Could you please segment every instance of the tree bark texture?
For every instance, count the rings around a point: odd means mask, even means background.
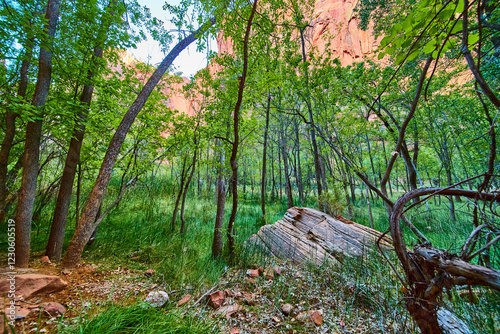
[[[55,33],[58,20],[60,3],[59,0],[49,0],[47,6],[45,18],[46,22],[44,27],[44,31],[48,39],[48,45],[44,43],[40,46],[39,64],[39,68],[35,90],[32,100],[32,105],[36,108],[38,113],[35,120],[28,122],[26,130],[26,139],[23,160],[23,169],[21,185],[16,212],[16,235],[15,246],[16,266],[23,268],[28,266],[30,251],[31,222],[33,213],[33,209],[36,193],[38,170],[40,142],[42,131],[42,113],[40,109],[45,105],[49,92],[52,74],[52,60],[51,43]]]

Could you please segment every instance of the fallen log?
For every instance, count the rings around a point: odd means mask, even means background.
[[[346,258],[363,256],[374,249],[376,240],[381,237],[382,233],[339,216],[335,218],[327,214],[311,208],[304,208],[292,207],[287,211],[282,219],[273,224],[264,226],[248,240],[249,243],[276,257],[290,260],[295,263],[311,262],[317,264],[321,264],[326,260],[336,262],[343,262]],[[383,248],[392,248],[392,240],[390,236],[383,236],[380,243]]]

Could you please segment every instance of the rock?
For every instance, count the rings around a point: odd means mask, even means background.
[[[42,304],[43,310],[43,311],[48,313],[51,315],[55,315],[59,314],[61,315],[65,313],[66,311],[65,307],[60,304],[61,303],[53,302],[47,302]]]
[[[234,296],[233,292],[227,289],[225,289],[224,292],[225,297],[227,298],[234,297]]]
[[[42,257],[39,261],[42,263],[50,264],[51,262],[48,256],[43,256],[45,257]]]
[[[255,306],[257,303],[257,302],[254,295],[252,294],[245,294],[243,297],[244,302],[249,305],[251,306]]]
[[[15,278],[15,284],[16,298],[20,298],[21,296],[25,299],[29,299],[33,296],[43,294],[48,294],[58,292],[64,290],[68,283],[56,276],[51,276],[36,274],[23,274],[14,276]],[[6,295],[9,291],[12,280],[9,280],[12,276],[0,281],[0,294]]]
[[[184,305],[190,301],[192,297],[190,294],[187,294],[179,300],[176,306],[179,307],[183,306]]]
[[[8,321],[12,320],[12,317],[14,317],[13,320],[19,320],[23,319],[29,314],[31,310],[30,309],[19,306],[14,306],[14,308],[13,309],[9,308],[5,308],[4,311]],[[3,320],[3,314],[0,314],[0,316]],[[0,328],[1,331],[4,328]]]
[[[234,314],[243,309],[242,305],[234,304],[232,305],[222,306],[217,310],[216,315],[225,316],[223,317],[229,318]]]
[[[264,276],[266,280],[273,280],[274,278],[274,270],[271,266],[267,267],[264,273]]]
[[[260,273],[258,269],[252,270],[254,269],[248,269],[246,273],[249,277],[256,278],[260,276]]]
[[[305,311],[303,311],[299,313],[296,317],[297,320],[303,322],[305,322],[309,320],[310,319],[308,313]]]
[[[151,277],[154,275],[155,271],[153,269],[150,269],[146,270],[144,274],[146,275],[144,276]]]
[[[291,313],[293,309],[293,306],[291,304],[287,303],[283,305],[282,304],[281,311],[282,311],[284,315],[289,316]]]
[[[311,321],[317,326],[321,326],[323,323],[322,310],[310,310],[308,313]]]
[[[150,306],[155,307],[160,307],[164,305],[169,299],[169,297],[167,293],[163,291],[151,291],[147,296],[145,300]]]
[[[278,266],[274,266],[274,272],[276,276],[280,276],[282,273],[281,267],[280,269]]]
[[[264,268],[261,266],[259,266],[257,270],[259,271],[259,275],[262,275],[263,271],[264,273]]]
[[[215,309],[219,308],[223,303],[225,299],[224,294],[222,291],[217,291],[212,293],[207,296],[207,301],[209,306]]]
[[[382,233],[362,225],[343,219],[335,218],[327,214],[311,208],[304,208],[292,207],[287,211],[282,219],[273,224],[263,226],[258,232],[247,241],[247,246],[251,247],[255,244],[265,245],[264,252],[277,257],[290,260],[295,263],[303,263],[312,262],[321,266],[325,261],[335,263],[346,260],[351,257],[361,257],[374,248],[376,240],[380,237]],[[391,248],[392,239],[385,235],[381,240],[381,247]]]
[[[239,334],[240,332],[238,328],[234,328],[230,330],[230,334]]]
[[[63,270],[60,272],[64,275],[70,275],[71,273],[71,271],[66,269],[64,270]]]

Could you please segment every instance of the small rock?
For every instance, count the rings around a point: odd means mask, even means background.
[[[216,315],[221,315],[227,318],[229,318],[235,313],[236,313],[242,309],[243,307],[237,304],[232,304],[234,305],[229,305],[220,307],[217,311]]]
[[[280,269],[278,266],[274,266],[274,272],[276,276],[280,276],[282,273],[281,267]]]
[[[264,273],[265,279],[268,280],[273,280],[274,278],[274,269],[271,267],[267,267]]]
[[[300,312],[296,317],[297,320],[303,322],[305,322],[309,320],[310,319],[308,313],[304,311],[302,312]]]
[[[225,299],[224,294],[222,291],[217,291],[212,293],[207,296],[208,300],[208,305],[213,308],[216,309],[220,307],[223,303]]]
[[[281,322],[279,321],[281,320],[277,317],[275,316],[271,319],[277,323]]]
[[[239,334],[240,332],[238,328],[234,328],[230,330],[230,334]]]
[[[150,306],[155,307],[160,307],[164,305],[169,299],[169,297],[167,293],[163,291],[151,291],[147,296],[145,300]]]
[[[254,269],[256,270],[250,269],[248,269],[246,273],[249,276],[253,278],[256,278],[260,276],[260,272],[259,269]]]
[[[293,309],[293,306],[291,304],[287,303],[283,305],[282,304],[281,310],[283,313],[283,314],[287,316],[290,315]]]
[[[41,263],[45,263],[50,264],[51,262],[48,256],[45,256],[41,258],[40,261]]]
[[[27,308],[30,309],[30,310],[39,308],[40,305],[38,304],[34,304],[36,305],[28,305]]]
[[[19,306],[15,306],[15,308],[14,310],[7,308],[5,308],[5,315],[7,316],[11,315],[10,316],[14,315],[14,320],[20,320],[26,318],[26,317],[30,312],[31,310]],[[1,316],[3,320],[4,315],[2,313]],[[1,329],[0,327],[0,331],[4,328],[2,327]],[[9,318],[9,320],[12,320],[12,318]]]
[[[244,297],[244,302],[249,305],[251,306],[255,306],[257,303],[256,299],[255,301],[255,296],[252,294],[245,294]]]
[[[71,273],[71,271],[66,269],[64,270],[63,270],[60,272],[64,275],[70,275]]]
[[[227,289],[225,289],[224,292],[225,297],[227,298],[234,297],[234,296],[233,292]]]
[[[258,270],[260,275],[262,275],[263,271],[264,273],[264,268],[261,266],[259,266],[257,270]]]
[[[243,298],[243,294],[239,291],[236,291],[234,294],[234,298],[237,299],[241,299]]]
[[[155,271],[153,269],[150,269],[146,270],[144,274],[146,275],[144,276],[151,277],[154,275]]]
[[[65,307],[60,304],[61,303],[53,302],[47,302],[42,304],[43,310],[51,315],[64,314],[66,311]]]
[[[322,310],[312,310],[308,312],[308,313],[311,320],[316,326],[321,326],[323,323]]]
[[[186,294],[184,297],[179,300],[176,306],[179,307],[184,305],[190,301],[192,297],[190,294]]]

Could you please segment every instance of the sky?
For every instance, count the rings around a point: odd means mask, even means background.
[[[207,57],[206,50],[203,52],[196,52],[196,43],[192,43],[189,47],[182,52],[174,61],[173,64],[176,72],[182,72],[182,76],[189,77],[207,65]],[[148,64],[148,57],[150,57],[149,64],[157,65],[162,61],[165,56],[161,51],[160,45],[149,36],[147,40],[142,42],[137,45],[137,49],[129,49],[128,51],[133,54],[135,58]],[[149,7],[152,15],[165,22],[166,30],[175,29],[175,26],[170,23],[168,17],[168,12],[163,10],[162,7],[166,0],[137,0],[141,5]],[[213,52],[216,47],[216,43],[212,40],[209,45]],[[178,1],[169,0],[169,3],[173,4]],[[173,44],[178,40],[175,37]],[[171,45],[170,50],[171,48],[175,45]]]

